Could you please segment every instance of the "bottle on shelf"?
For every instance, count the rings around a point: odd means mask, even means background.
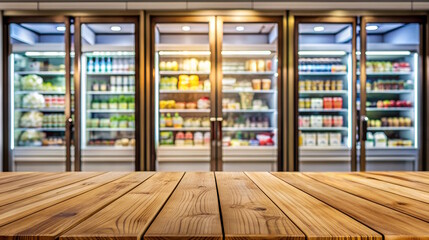
[[[94,60],[91,56],[88,60],[87,68],[88,72],[94,72]]]
[[[110,57],[107,58],[106,68],[106,72],[112,72],[112,58]]]
[[[103,57],[101,58],[100,67],[100,72],[106,72],[106,65],[105,58]]]
[[[95,57],[94,66],[94,72],[100,72],[100,66],[98,57]]]

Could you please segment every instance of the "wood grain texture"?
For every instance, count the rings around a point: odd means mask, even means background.
[[[267,172],[259,173],[246,173],[253,182],[286,214],[305,234],[309,239],[318,238],[322,238],[326,240],[331,239],[376,239],[381,240],[382,236],[376,232],[339,211],[320,201],[308,194],[288,184]],[[343,226],[340,228],[337,226]]]
[[[30,174],[30,176],[25,178],[14,181],[12,185],[7,182],[1,185],[0,186],[0,193],[5,193],[10,191],[23,189],[27,187],[33,187],[38,184],[48,181],[52,181],[56,179],[62,178],[67,176],[71,174],[69,173],[33,173],[35,174]]]
[[[427,192],[416,190],[406,187],[390,183],[377,179],[363,175],[354,174],[336,173],[337,174],[329,173],[332,175],[336,175],[348,180],[366,185],[384,191],[410,198],[417,200],[422,202],[429,203],[429,195]]]
[[[243,238],[258,239],[305,239],[305,236],[294,224],[244,173],[216,172],[216,178],[218,189],[219,199],[222,213],[222,217],[224,229],[225,239],[239,239]]]
[[[319,182],[305,175],[292,173],[272,173],[276,176],[288,183],[313,196],[359,221],[380,233],[384,235],[384,239],[429,239],[429,223],[423,221],[375,203],[353,195]]]
[[[0,207],[0,226],[1,226],[14,221],[61,202],[101,186],[128,174],[123,172],[111,172],[96,176],[91,178],[46,192],[23,199],[19,201],[14,201],[10,204]]]
[[[148,173],[141,172],[137,173],[130,173],[124,177],[90,191],[47,208],[6,225],[0,227],[0,238],[35,240],[54,240],[60,235],[78,224],[138,185],[142,183],[154,173]]]
[[[410,173],[406,172],[397,172],[393,173],[387,172],[368,172],[368,174],[375,175],[377,175],[386,177],[388,177],[384,179],[389,179],[391,178],[403,181],[410,182],[425,184],[426,184],[427,188],[429,188],[429,176],[427,176],[417,173],[415,174],[411,172]],[[426,185],[421,185],[424,186]]]
[[[129,240],[140,239],[149,225],[153,220],[175,188],[184,174],[179,172],[171,173],[163,173],[161,172],[156,174],[106,207],[61,236],[59,240],[72,240],[96,238]]]
[[[193,172],[186,172],[176,189],[144,235],[144,239],[174,239],[178,238],[183,239],[222,239],[222,233],[221,220],[219,211],[214,173],[210,172],[203,172],[199,173]]]
[[[27,186],[24,187],[8,191],[7,194],[0,195],[0,206],[4,206],[11,203],[34,196],[42,193],[62,187],[102,174],[103,173],[85,172],[76,173],[68,174],[59,178],[55,179],[50,178],[54,176],[48,176],[48,180],[29,185],[23,184]]]
[[[0,172],[0,186],[3,184],[10,183],[19,180],[24,179],[30,177],[36,173],[24,172]]]
[[[391,183],[410,188],[422,191],[429,192],[429,185],[419,182],[412,180],[413,181],[402,179],[399,177],[393,177],[382,175],[371,173],[359,173],[357,174],[362,175],[370,178],[374,178],[383,181]]]
[[[375,188],[365,185],[353,182],[337,176],[333,174],[313,173],[309,173],[305,175],[307,175],[314,179],[331,186],[341,190],[385,206],[390,208],[407,214],[418,218],[425,221],[429,222],[429,204],[388,192],[379,190]]]

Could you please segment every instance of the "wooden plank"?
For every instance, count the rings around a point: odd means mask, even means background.
[[[0,208],[0,226],[2,226],[46,208],[96,188],[124,176],[128,174],[123,172],[110,172],[97,176],[72,184],[37,195],[26,198],[1,207]]]
[[[75,183],[98,175],[103,174],[101,172],[97,173],[91,172],[76,172],[74,173],[67,173],[67,175],[56,179],[48,178],[48,180],[41,182],[37,184],[31,185],[21,188],[8,191],[7,194],[0,194],[0,206],[2,206],[24,199],[55,189]],[[48,177],[53,177],[52,175]],[[11,185],[14,183],[10,183]]]
[[[308,194],[288,184],[269,173],[264,172],[254,173],[246,173],[249,177],[304,233],[309,239],[318,238],[322,238],[326,240],[333,239],[382,239],[381,235],[339,211],[320,201]]]
[[[413,182],[417,182],[422,183],[427,185],[427,188],[429,188],[429,176],[426,176],[418,173],[408,172],[396,172],[392,173],[388,172],[369,172],[367,173],[378,175],[385,176],[385,177],[397,179],[405,181]]]
[[[0,185],[23,179],[27,178],[32,176],[32,173],[26,172],[0,172]]]
[[[410,188],[422,191],[429,192],[429,185],[415,181],[405,180],[403,179],[386,176],[370,173],[359,173],[359,174],[367,177],[372,178],[378,179],[382,181],[391,183]]]
[[[395,194],[388,192],[379,190],[375,188],[365,185],[353,182],[333,174],[325,173],[327,174],[319,173],[307,173],[308,176],[321,182],[341,190],[355,195],[374,202],[399,211],[420,219],[429,222],[429,204]]]
[[[222,231],[220,215],[219,211],[214,173],[210,172],[186,172],[176,189],[144,235],[144,239],[175,239],[177,238],[198,239],[202,238],[207,239],[222,239]]]
[[[177,185],[182,177],[184,173],[175,172],[175,173],[161,173],[156,174],[149,179],[92,216],[60,237],[61,240],[72,240],[96,238],[130,240],[141,239],[141,237],[162,207]]]
[[[47,208],[6,225],[0,227],[0,238],[35,240],[53,240],[63,233],[72,228],[121,196],[143,182],[153,174],[149,172],[133,173],[95,189]]]
[[[52,180],[62,178],[70,175],[73,173],[34,173],[36,174],[31,174],[31,177],[26,178],[22,179],[9,183],[7,183],[0,185],[0,193],[4,193],[15,190],[21,190],[27,187],[33,187],[38,184],[45,182],[52,181]]]
[[[336,175],[340,176],[345,179],[349,180],[353,182],[360,183],[377,189],[388,192],[417,200],[422,202],[429,203],[429,193],[425,192],[394,184],[386,182],[370,177],[364,176],[366,175],[351,174],[337,173]]]
[[[362,223],[382,234],[386,240],[393,239],[429,239],[429,223],[420,220],[375,203],[353,195],[319,182],[305,175],[292,173],[271,173],[286,182],[302,190],[335,208],[347,214]]]
[[[253,239],[305,239],[305,236],[279,208],[242,172],[238,173],[226,172],[216,172],[216,179],[218,187],[219,200],[222,213],[222,218],[224,229],[225,239],[237,239],[249,237]]]

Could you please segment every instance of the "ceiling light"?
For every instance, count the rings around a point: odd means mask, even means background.
[[[376,25],[367,25],[366,28],[366,30],[370,31],[374,31],[378,29],[379,27]]]
[[[242,26],[237,26],[236,29],[236,31],[241,31],[239,32],[244,31],[244,27]]]
[[[326,29],[322,26],[317,26],[312,29],[316,32],[320,32],[325,30]]]
[[[261,51],[222,51],[221,54],[224,55],[228,56],[235,55],[266,55],[270,55],[271,53],[271,51],[265,50]]]
[[[182,31],[190,31],[191,29],[191,27],[189,26],[182,26]]]
[[[56,29],[57,31],[64,32],[66,29],[66,27],[64,26],[57,26]]]
[[[116,31],[114,32],[121,31],[122,28],[119,26],[112,26],[110,27],[111,31]]]
[[[323,56],[327,55],[332,56],[342,56],[348,54],[344,51],[298,51],[298,55],[303,56]]]
[[[172,56],[176,55],[185,56],[209,56],[211,54],[210,51],[160,51],[159,54],[161,56]]]

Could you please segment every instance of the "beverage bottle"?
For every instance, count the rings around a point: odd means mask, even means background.
[[[93,72],[94,70],[94,62],[93,58],[88,58],[87,71],[89,72]]]
[[[123,71],[124,69],[123,63],[122,59],[117,59],[117,71]]]
[[[94,72],[100,72],[100,68],[99,59],[98,57],[95,57],[94,66]]]
[[[182,128],[183,124],[183,118],[181,116],[180,117],[178,113],[175,113],[174,117],[173,118],[173,127],[176,128]]]
[[[116,79],[116,89],[118,92],[122,92],[123,90],[123,80],[122,76],[117,76]]]
[[[129,79],[129,90],[130,92],[134,92],[135,90],[135,80],[134,76],[130,76]]]
[[[173,127],[173,123],[172,118],[170,113],[167,113],[166,117],[165,118],[165,126],[168,127]]]
[[[123,84],[122,91],[127,92],[129,91],[128,84],[128,78],[129,77],[125,76],[123,78]]]
[[[123,69],[123,71],[130,71],[130,65],[129,64],[130,60],[128,59],[123,59],[124,64]]]
[[[107,60],[106,72],[112,72],[112,58],[110,57],[108,57]]]
[[[166,127],[165,116],[164,114],[161,114],[160,119],[160,127],[162,128]]]
[[[103,56],[101,59],[100,68],[100,72],[106,72],[106,64],[105,59]]]

